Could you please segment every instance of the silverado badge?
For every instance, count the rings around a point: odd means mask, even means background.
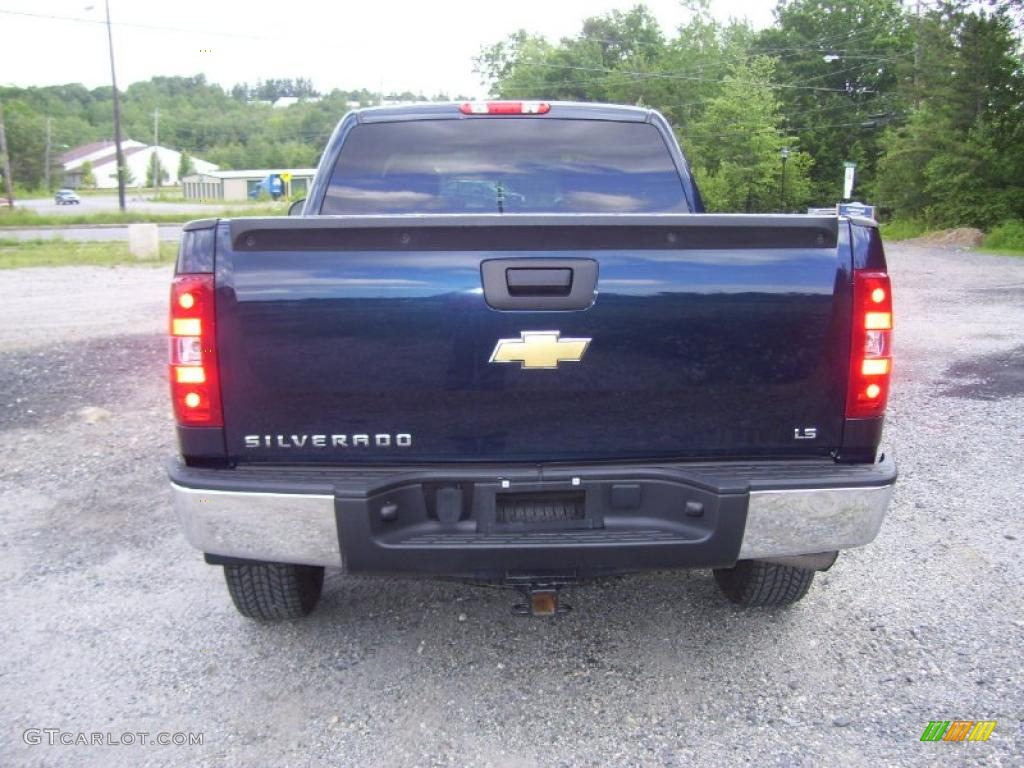
[[[489,363],[506,363],[519,362],[522,369],[556,369],[561,362],[579,362],[590,344],[591,338],[560,338],[560,331],[521,331],[519,339],[499,339],[493,351]]]

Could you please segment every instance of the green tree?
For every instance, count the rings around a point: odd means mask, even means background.
[[[812,165],[811,157],[798,151],[798,141],[784,134],[778,100],[771,86],[774,63],[766,57],[756,57],[748,63],[737,63],[725,78],[721,93],[710,101],[703,116],[696,121],[688,135],[696,177],[701,188],[708,210],[720,212],[794,210],[808,204],[811,190],[808,174]],[[783,187],[783,149],[786,149],[785,182]]]
[[[5,114],[6,136],[11,167],[12,181],[28,189],[39,189],[42,185],[44,173],[45,139],[45,117],[33,108],[29,99],[3,97]]]
[[[191,157],[188,152],[183,150],[180,154],[179,163],[177,171],[177,177],[179,181],[186,176],[192,175],[196,172]]]
[[[915,104],[904,124],[887,130],[883,141],[884,155],[879,164],[879,177],[873,188],[877,200],[899,217],[923,219],[936,226],[972,225],[988,228],[1006,219],[1024,217],[1024,79],[1020,67],[1019,44],[1010,15],[1001,11],[992,12],[968,6],[948,5],[925,14],[913,24],[919,36],[918,71],[908,83],[909,100]]]
[[[751,63],[748,54],[754,33],[744,22],[719,23],[711,16],[706,2],[693,3],[690,18],[673,39],[666,39],[651,14],[642,6],[584,20],[580,34],[554,45],[523,30],[481,51],[474,63],[496,97],[566,99],[649,105],[668,115],[703,184],[706,200],[716,210],[776,210],[781,204],[781,163],[778,152],[785,145],[793,149],[787,170],[787,208],[801,204],[807,199],[807,172],[811,165],[810,158],[796,151],[796,142],[784,137],[771,83],[772,61],[764,56]],[[717,140],[723,130],[729,133],[727,142]]]
[[[781,0],[775,10],[776,24],[757,35],[752,52],[772,56],[776,62],[774,78],[778,85],[777,93],[787,130],[799,137],[802,148],[815,159],[811,177],[814,198],[820,205],[836,201],[841,195],[845,161],[857,162],[858,185],[871,184],[881,151],[881,128],[903,111],[904,102],[898,88],[902,78],[909,76],[913,58],[913,41],[905,12],[899,0]]]
[[[81,184],[83,188],[96,188],[96,181],[91,161],[87,161],[83,162],[80,168],[81,178]]]
[[[132,170],[126,163],[123,167],[122,165],[123,171],[124,185],[127,187],[136,186],[136,179]],[[112,179],[117,180],[117,175],[116,171],[114,173],[110,174]]]
[[[169,180],[169,173],[161,164],[158,152],[154,151],[151,154],[150,161],[147,166],[147,172],[145,186],[151,188],[158,186],[158,181],[161,185]]]

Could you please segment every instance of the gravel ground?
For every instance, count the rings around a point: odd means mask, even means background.
[[[163,462],[174,451],[164,375],[163,326],[168,274],[160,268],[5,271],[0,282],[0,433],[5,459],[0,471],[0,764],[97,766],[406,765],[752,765],[756,766],[1022,764],[1024,596],[1021,541],[1024,536],[1024,259],[893,246],[889,255],[896,288],[898,358],[886,443],[896,450],[902,474],[886,524],[874,545],[846,553],[794,610],[743,613],[720,600],[708,572],[660,573],[600,582],[568,593],[574,612],[550,621],[510,616],[511,593],[426,580],[378,581],[329,575],[319,611],[303,622],[265,627],[241,619],[231,607],[219,573],[186,545],[170,508]],[[203,746],[28,746],[22,739],[26,728],[58,728],[66,732],[201,732]],[[923,744],[918,740],[929,719],[998,719],[989,743]]]

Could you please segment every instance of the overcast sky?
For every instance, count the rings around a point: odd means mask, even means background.
[[[392,0],[295,0],[228,2],[213,0],[110,0],[119,86],[158,75],[206,75],[207,79],[225,86],[274,77],[308,77],[319,90],[368,88],[388,91],[485,95],[470,61],[482,45],[490,44],[521,27],[554,40],[577,33],[584,17],[630,8],[636,0],[438,0],[403,2]],[[3,60],[0,66],[0,84],[25,86],[80,82],[89,87],[110,84],[105,31],[103,20],[103,0],[0,0]],[[758,27],[770,25],[775,0],[711,0],[716,17],[744,16]],[[677,0],[648,0],[647,5],[669,33],[687,18],[687,12]]]

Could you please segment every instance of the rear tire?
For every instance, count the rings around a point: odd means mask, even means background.
[[[317,604],[321,594],[324,575],[324,567],[266,562],[240,565],[224,565],[224,573],[229,593],[236,608],[244,617],[263,622],[298,619],[311,613]]]
[[[728,569],[716,569],[713,574],[722,593],[732,602],[743,607],[780,607],[794,604],[806,595],[814,579],[815,570],[752,560],[738,562],[735,567]]]

